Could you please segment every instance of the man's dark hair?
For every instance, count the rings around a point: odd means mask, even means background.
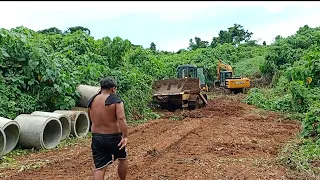
[[[100,83],[101,89],[105,89],[105,90],[115,87],[117,87],[117,84],[110,78],[104,78],[100,80]]]

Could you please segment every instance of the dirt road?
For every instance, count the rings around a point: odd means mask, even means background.
[[[285,142],[293,138],[300,129],[300,125],[296,122],[285,120],[274,113],[260,113],[254,108],[241,102],[224,99],[210,100],[208,106],[200,110],[190,111],[180,111],[173,113],[166,112],[163,119],[155,120],[139,126],[130,128],[129,147],[128,145],[129,162],[128,179],[170,179],[189,180],[198,179],[286,179],[286,168],[279,165],[274,161],[278,151]],[[35,180],[42,179],[78,179],[92,179],[92,171],[93,165],[90,148],[90,139],[86,143],[67,148],[40,154],[28,155],[20,158],[19,161],[37,160],[48,161],[47,165],[37,169],[28,170],[17,173],[17,170],[1,170],[0,173],[12,174],[11,179],[31,179]],[[116,168],[116,162],[107,169],[106,179],[117,179]]]

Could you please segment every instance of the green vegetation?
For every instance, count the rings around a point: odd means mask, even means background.
[[[303,172],[305,171],[314,173],[320,170],[315,167],[309,165],[311,161],[320,160],[320,154],[318,150],[320,147],[320,86],[320,45],[319,47],[320,28],[311,28],[306,25],[298,30],[296,34],[285,38],[278,36],[275,43],[270,45],[265,57],[265,61],[261,64],[260,69],[263,75],[270,83],[270,88],[267,90],[255,88],[251,89],[247,97],[246,102],[255,105],[264,109],[277,111],[285,113],[293,113],[294,117],[302,121],[302,130],[301,137],[309,139],[295,145],[292,149],[288,148],[288,153],[285,161],[282,162]]]
[[[30,113],[37,110],[42,111],[53,111],[57,109],[72,109],[79,97],[76,88],[79,84],[97,85],[100,78],[108,76],[114,77],[119,85],[118,92],[125,102],[127,118],[132,122],[144,122],[150,118],[156,118],[160,116],[152,112],[150,102],[152,93],[151,84],[157,80],[176,76],[176,67],[181,64],[190,64],[204,66],[207,84],[211,86],[216,77],[216,66],[219,58],[233,67],[236,76],[245,76],[255,80],[261,79],[270,84],[267,88],[253,88],[249,91],[246,102],[267,110],[271,110],[289,114],[293,117],[301,120],[303,129],[301,138],[308,138],[307,144],[301,143],[290,150],[288,157],[294,158],[294,163],[283,161],[291,166],[302,169],[311,168],[307,159],[320,160],[320,153],[316,150],[320,145],[320,37],[320,28],[301,27],[295,34],[286,38],[277,35],[275,43],[268,45],[258,45],[256,40],[250,40],[253,33],[244,29],[240,24],[236,24],[226,30],[221,30],[217,37],[213,37],[212,42],[203,41],[198,37],[190,40],[190,46],[177,52],[158,51],[155,43],[151,42],[150,47],[145,49],[119,37],[112,38],[106,37],[96,40],[91,36],[88,28],[79,26],[68,28],[65,32],[54,27],[36,32],[24,27],[18,27],[10,30],[0,29],[0,116],[12,119],[22,113]]]
[[[151,43],[150,48],[145,49],[119,37],[112,39],[106,37],[96,40],[91,36],[88,28],[79,26],[69,28],[64,32],[54,27],[36,32],[24,27],[18,27],[10,30],[0,29],[0,100],[0,116],[12,119],[22,113],[30,113],[37,110],[44,111],[53,111],[57,109],[69,109],[74,107],[79,96],[75,88],[80,84],[97,85],[100,78],[108,76],[115,78],[119,85],[118,92],[126,103],[126,114],[129,120],[144,120],[157,117],[149,108],[152,91],[151,86],[154,80],[172,77],[176,77],[176,67],[181,64],[193,64],[204,66],[207,74],[207,83],[211,85],[216,75],[216,62],[220,58],[229,63],[233,64],[251,59],[253,61],[256,56],[263,56],[266,50],[265,46],[245,43],[239,45],[238,40],[233,43],[217,43],[214,48],[208,45],[199,47],[197,43],[191,46],[196,50],[181,50],[176,53],[156,50],[156,43]],[[243,28],[237,25],[226,38],[242,40]]]
[[[320,162],[319,158],[320,154],[320,149],[317,144],[314,143],[312,139],[304,139],[300,138],[289,142],[286,145],[282,150],[279,155],[279,161],[284,164],[285,164],[293,170],[302,172],[304,173],[311,178],[315,178],[320,172],[320,166],[315,164]]]
[[[304,114],[302,121],[303,127],[303,131],[302,135],[305,137],[313,137],[317,140],[320,135],[320,127],[317,122],[319,122],[320,106],[320,78],[320,51],[318,44],[319,40],[317,38],[320,34],[320,28],[309,28],[307,25],[298,30],[296,34],[286,38],[278,37],[275,43],[270,46],[265,57],[265,61],[261,64],[260,68],[263,76],[270,80],[272,89],[269,89],[269,92],[263,92],[259,89],[255,88],[251,89],[247,98],[247,102],[250,104],[254,104],[265,109],[286,112],[294,112]],[[310,77],[312,81],[307,81]]]

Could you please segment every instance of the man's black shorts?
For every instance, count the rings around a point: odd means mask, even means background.
[[[118,145],[122,139],[121,135],[123,134],[119,133],[111,134],[106,134],[92,133],[92,142],[91,146],[92,150],[92,154],[96,170],[97,169],[101,169],[112,163],[113,161],[112,155],[114,156],[114,160],[119,159],[126,159],[127,155],[126,150],[126,148],[119,150],[120,147]]]

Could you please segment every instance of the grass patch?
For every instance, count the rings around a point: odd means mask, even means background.
[[[169,120],[178,121],[180,121],[184,119],[184,117],[182,113],[181,114],[170,117]]]
[[[15,160],[22,156],[25,156],[33,154],[42,153],[53,151],[55,151],[62,148],[75,146],[81,144],[88,142],[89,142],[92,134],[89,132],[87,136],[84,138],[68,138],[60,142],[57,147],[56,147],[52,149],[24,149],[18,146],[16,149],[5,155],[1,157],[0,162],[0,170],[9,169],[19,169],[19,171],[22,171],[28,169],[34,169],[39,168],[43,165],[46,164],[46,160],[42,161],[38,159],[39,160],[30,160],[32,159],[22,162]],[[1,173],[0,176],[1,178]]]
[[[259,67],[265,60],[264,56],[257,56],[257,57],[246,59],[243,60],[238,62],[234,65],[234,75],[237,76],[249,77],[255,74],[260,72]]]
[[[278,160],[281,164],[290,168],[291,172],[290,171],[291,176],[295,176],[298,174],[303,174],[309,179],[320,178],[319,173],[320,175],[320,145],[315,142],[311,139],[308,139],[296,138],[285,145],[279,154],[278,159]]]
[[[127,122],[129,126],[135,126],[141,124],[143,124],[149,121],[149,120],[153,120],[156,119],[161,118],[161,114],[156,113],[150,110],[146,113],[147,115],[147,117],[137,120],[128,120],[128,122]]]

